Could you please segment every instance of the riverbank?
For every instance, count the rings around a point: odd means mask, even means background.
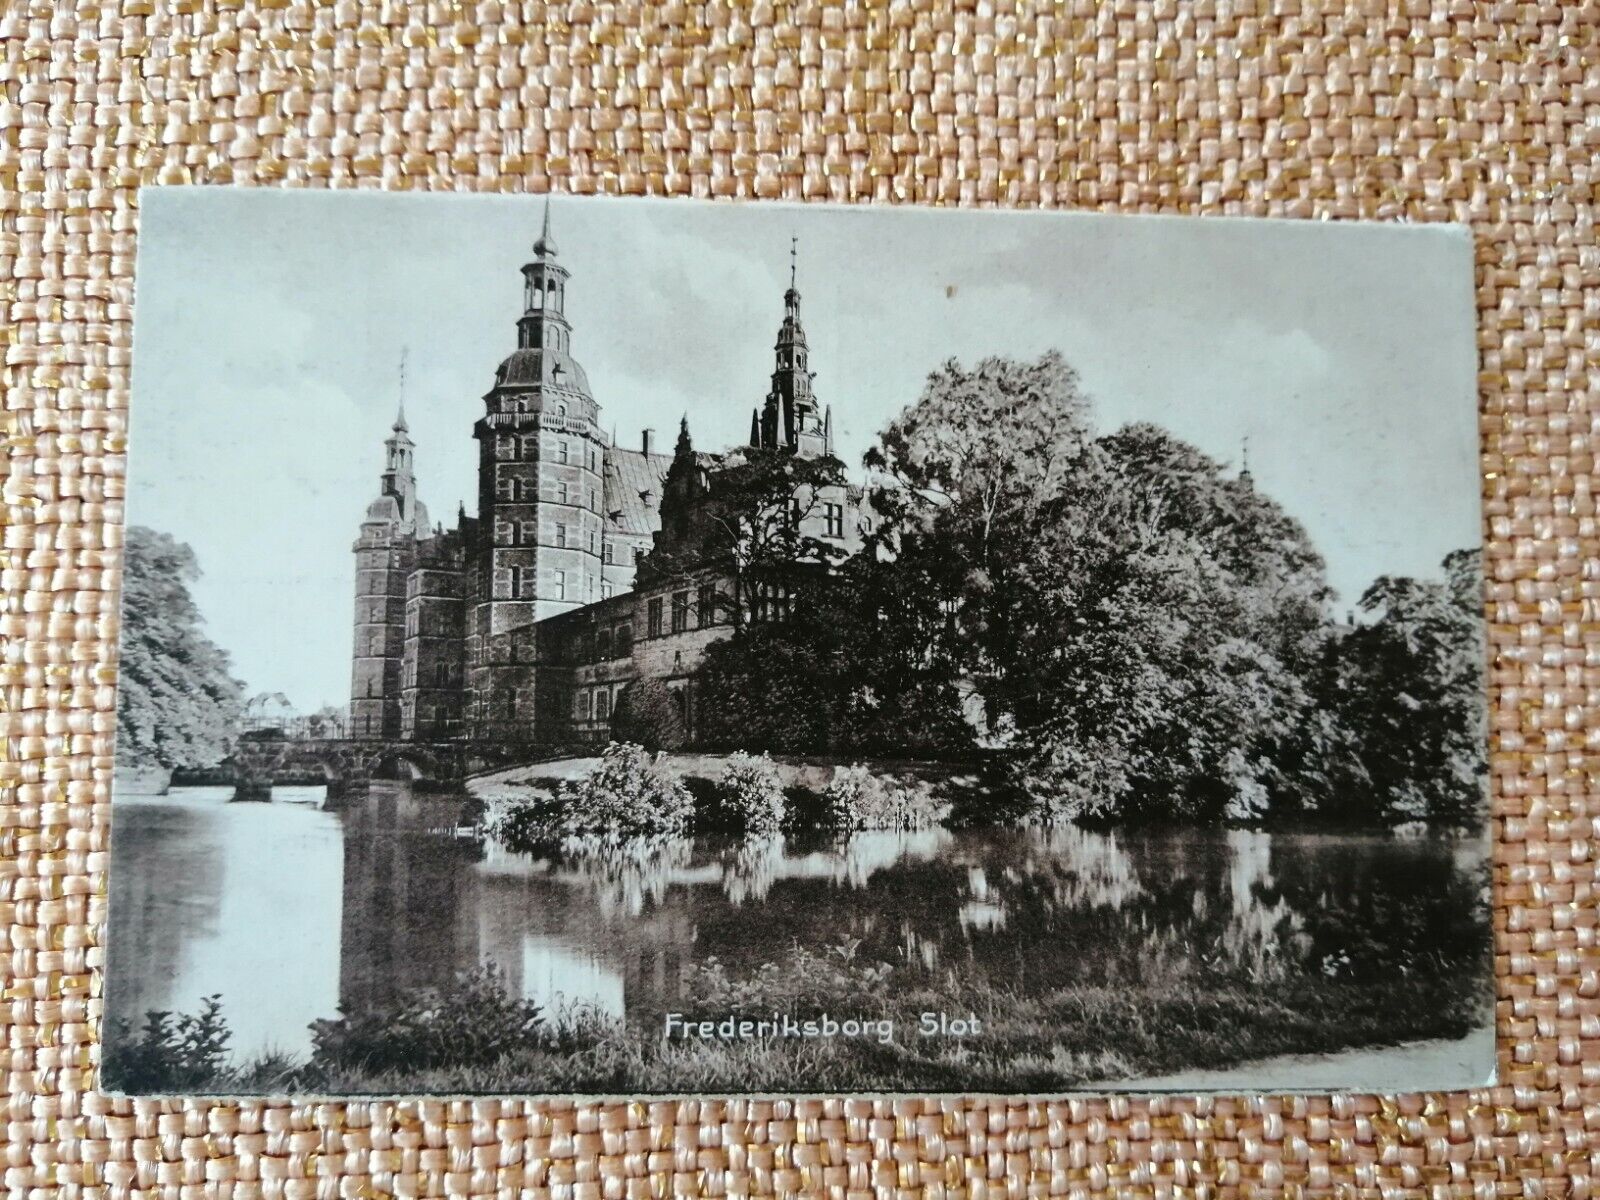
[[[1329,1055],[1282,1055],[1219,1069],[1186,1071],[1120,1082],[1118,1087],[1170,1092],[1264,1090],[1303,1093],[1348,1090],[1350,1080],[1360,1080],[1362,1091],[1386,1093],[1458,1090],[1479,1071],[1475,1086],[1490,1086],[1494,1079],[1495,1031],[1492,1025],[1482,1025],[1460,1038],[1436,1038],[1381,1047],[1348,1050]]]
[[[712,967],[693,980],[682,1020],[669,1032],[666,1014],[648,1024],[605,1021],[584,1012],[545,1016],[510,1050],[471,1062],[435,1062],[420,1069],[373,1069],[366,1060],[339,1057],[340,1038],[321,1035],[333,1053],[295,1061],[276,1054],[237,1066],[220,1062],[207,1079],[185,1078],[189,1091],[216,1094],[595,1094],[776,1093],[833,1091],[1034,1094],[1094,1089],[1195,1091],[1364,1090],[1457,1086],[1492,1058],[1492,1030],[1484,1047],[1487,1002],[1458,978],[1337,980],[1304,975],[1272,980],[1153,970],[1143,979],[1076,985],[1030,998],[976,979],[959,983],[798,950],[802,958],[734,980]],[[360,1053],[384,1061],[406,1061],[382,1044],[390,1028],[418,1037],[416,1013],[357,1017],[367,1034]],[[682,1035],[698,1021],[771,1020],[776,1012],[794,1017],[795,1026],[763,1036]],[[107,1062],[105,1085],[113,1091],[128,1086],[114,1057]],[[840,1025],[837,1036],[802,1035],[805,1020]],[[433,994],[416,1002],[417,1011],[449,1011],[450,1001]],[[462,1048],[492,1040],[491,1029],[469,1037],[451,1027]],[[845,1021],[874,1022],[869,1033],[845,1036]],[[495,1011],[482,1001],[480,979],[470,1012]],[[145,1072],[144,1089],[161,1074]]]
[[[908,828],[963,823],[979,816],[986,824],[1000,808],[1017,809],[1021,801],[1013,789],[995,779],[982,763],[905,759],[836,760],[821,756],[770,755],[762,760],[770,763],[784,797],[788,823],[797,828],[828,826],[826,795],[842,778],[850,777],[886,801],[881,807],[896,814],[891,824]],[[486,804],[514,806],[546,802],[564,786],[591,777],[603,761],[596,755],[545,760],[479,775],[466,781],[467,792]],[[702,808],[714,807],[718,784],[731,760],[749,759],[739,754],[687,751],[660,755],[665,774],[680,781]]]

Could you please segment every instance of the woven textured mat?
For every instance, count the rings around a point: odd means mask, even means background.
[[[5,427],[0,804],[0,1034],[9,1097],[0,1127],[0,1178],[8,1195],[545,1195],[586,1200],[705,1195],[1297,1195],[1591,1196],[1600,1139],[1600,973],[1595,944],[1600,577],[1590,441],[1600,404],[1600,275],[1591,162],[1600,139],[1600,4],[1338,0],[1071,0],[1057,5],[757,3],[420,4],[325,0],[0,0],[0,299]],[[815,198],[1471,222],[1476,232],[1491,607],[1500,1086],[1471,1094],[1375,1098],[806,1102],[209,1104],[112,1101],[95,1094],[123,442],[138,186],[179,182]]]

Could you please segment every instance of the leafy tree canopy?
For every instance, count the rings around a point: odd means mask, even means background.
[[[243,687],[231,674],[227,655],[204,634],[202,618],[188,588],[200,574],[193,551],[167,534],[132,525],[126,531],[118,710],[118,759],[123,765],[211,766],[230,752],[242,707]]]

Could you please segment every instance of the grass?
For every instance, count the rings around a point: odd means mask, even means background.
[[[186,1091],[215,1094],[638,1093],[868,1091],[1046,1093],[1183,1070],[1222,1067],[1281,1054],[1323,1054],[1421,1039],[1461,1037],[1487,1019],[1487,998],[1461,986],[1471,969],[1422,977],[1393,974],[1361,980],[1299,975],[1270,979],[1222,976],[1156,963],[1143,981],[1086,982],[1034,997],[953,975],[933,976],[854,960],[852,947],[840,947],[821,955],[796,948],[789,959],[734,978],[713,962],[691,974],[683,1010],[690,1016],[768,1018],[773,1011],[893,1019],[896,1033],[888,1045],[871,1038],[775,1038],[735,1041],[665,1040],[662,1024],[629,1025],[588,1014],[546,1014],[543,1032],[466,1062],[400,1068],[396,1055],[371,1048],[372,1016],[358,1018],[369,1035],[364,1058],[267,1056],[244,1064],[221,1064],[204,1080],[186,1077]],[[918,1018],[925,1011],[979,1019],[982,1034],[965,1038],[918,1036]],[[434,996],[416,1011],[450,1010]],[[470,982],[481,998],[483,977]]]

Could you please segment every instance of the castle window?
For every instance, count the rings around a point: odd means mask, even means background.
[[[496,438],[495,448],[496,458],[503,460],[513,460],[517,457],[516,450],[516,439],[508,435],[503,435]]]
[[[702,628],[716,624],[716,601],[717,591],[715,583],[706,583],[699,586],[697,601],[697,626]]]
[[[513,541],[513,524],[508,520],[497,518],[494,524],[494,541],[496,545],[510,545]]]
[[[614,561],[614,554],[615,548],[613,543],[608,540],[603,543],[603,562],[609,564]]]
[[[610,660],[612,643],[611,633],[610,629],[601,629],[597,636],[597,658],[601,661]]]
[[[609,720],[611,695],[608,688],[600,688],[595,692],[595,719],[601,721]]]
[[[522,501],[536,501],[538,497],[537,480],[529,478],[520,478],[515,481],[515,499]]]
[[[589,510],[598,512],[598,503],[596,490],[592,488],[589,491]]]
[[[753,586],[754,603],[752,607],[751,620],[758,623],[781,620],[790,615],[790,598],[786,590],[779,585],[768,583],[759,583]]]
[[[557,523],[555,527],[555,544],[557,547],[564,548],[568,546],[567,531],[567,526],[563,523]]]
[[[557,462],[564,464],[569,463],[569,443],[564,439],[558,439],[558,451]]]
[[[586,598],[591,601],[595,598],[595,576],[592,574],[586,574]]]
[[[842,538],[844,533],[844,514],[843,505],[836,503],[827,503],[825,506],[826,536],[830,538]]]
[[[688,623],[690,593],[686,591],[675,592],[672,598],[671,628],[673,633],[680,633],[686,630]]]
[[[527,545],[536,545],[538,538],[538,521],[529,519],[525,519],[520,522],[520,544]]]
[[[575,697],[575,718],[580,721],[589,721],[590,701],[590,693],[586,690],[579,690]]]
[[[662,635],[663,629],[664,601],[660,596],[650,600],[648,604],[647,617],[648,637],[658,637]]]
[[[588,469],[592,472],[596,470],[596,452],[592,447],[588,449]]]
[[[529,460],[536,460],[538,456],[537,443],[537,436],[529,435],[522,438],[521,446],[522,458]]]
[[[569,503],[569,489],[567,484],[563,482],[558,485],[558,497],[559,503],[565,505]]]
[[[505,568],[494,569],[492,585],[492,599],[510,599],[512,595],[512,572]]]
[[[554,598],[558,600],[567,600],[567,594],[566,571],[557,569],[554,573]]]
[[[615,638],[615,655],[620,658],[629,656],[632,651],[632,628],[630,623],[617,626]]]
[[[597,534],[591,530],[588,534],[588,551],[591,555],[596,553]]]
[[[497,498],[503,500],[513,499],[518,481],[513,480],[509,475],[497,473],[495,488]]]
[[[614,585],[609,581],[603,580],[601,586],[602,599],[610,599],[614,594]]]

